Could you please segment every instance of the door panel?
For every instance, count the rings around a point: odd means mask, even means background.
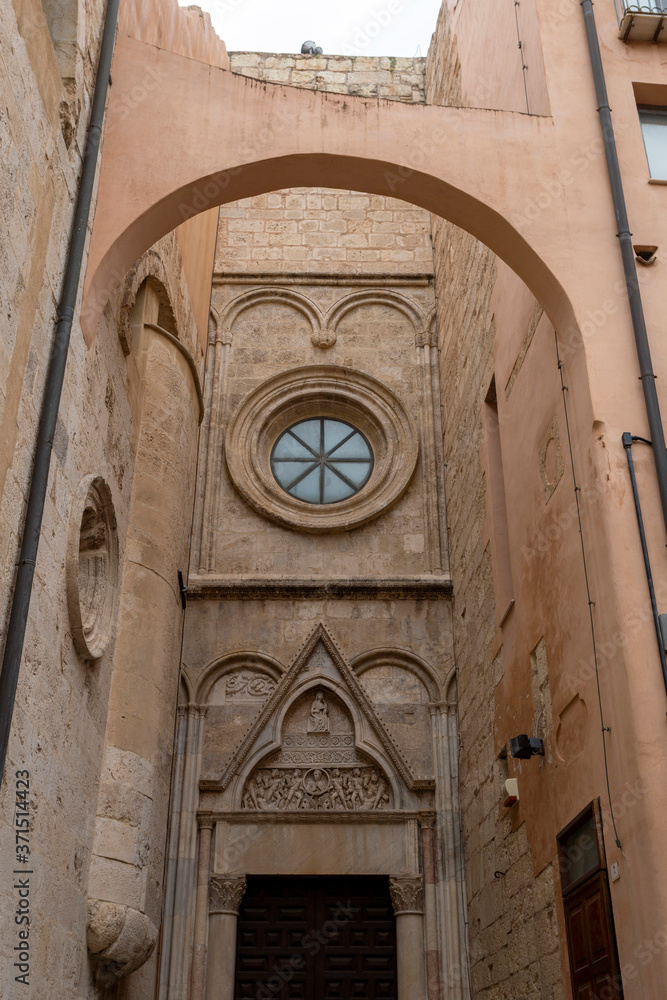
[[[573,990],[576,1000],[620,1000],[622,993],[606,872],[602,871],[564,899],[564,903]]]
[[[302,878],[248,877],[248,885],[239,916],[234,1000],[396,1000],[395,922],[388,890],[388,879],[380,877]]]

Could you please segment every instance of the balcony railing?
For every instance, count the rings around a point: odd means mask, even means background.
[[[626,41],[643,41],[658,42],[667,39],[667,35],[664,31],[667,21],[667,0],[650,0],[650,2],[627,2],[627,0],[614,0],[619,21],[619,37]]]

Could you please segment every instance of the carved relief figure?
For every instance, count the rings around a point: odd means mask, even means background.
[[[231,700],[244,695],[253,699],[264,700],[268,698],[275,688],[276,682],[265,675],[249,671],[241,671],[229,674],[225,679],[225,688],[227,699]]]
[[[315,696],[308,721],[307,732],[329,732],[329,710],[322,691],[318,691]]]
[[[278,810],[282,811],[305,810],[378,810],[390,807],[390,790],[386,780],[378,768],[374,767],[335,768],[330,771],[323,767],[282,768],[260,769],[253,773],[246,783],[242,799],[242,808],[252,810]]]

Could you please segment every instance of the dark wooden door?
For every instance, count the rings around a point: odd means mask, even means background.
[[[248,877],[247,888],[239,916],[234,1000],[396,1000],[396,965],[395,924],[386,877],[279,878],[275,877]]]
[[[602,871],[566,897],[564,902],[574,1000],[618,1000],[622,994],[606,872]]]

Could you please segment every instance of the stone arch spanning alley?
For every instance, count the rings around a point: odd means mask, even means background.
[[[81,318],[85,338],[90,342],[107,299],[139,256],[162,236],[195,215],[213,207],[261,193],[291,187],[330,187],[399,197],[451,221],[484,243],[515,270],[541,303],[556,326],[574,332],[572,305],[566,291],[574,263],[566,251],[571,235],[563,225],[558,198],[537,201],[544,193],[541,183],[543,160],[555,156],[557,136],[552,118],[478,109],[413,105],[338,96],[263,83],[149,45],[121,33],[116,49],[97,206]],[[131,98],[148,71],[161,83],[137,101]],[[535,218],[525,208],[534,201],[544,205]],[[495,151],[493,169],[487,169],[488,149]]]

